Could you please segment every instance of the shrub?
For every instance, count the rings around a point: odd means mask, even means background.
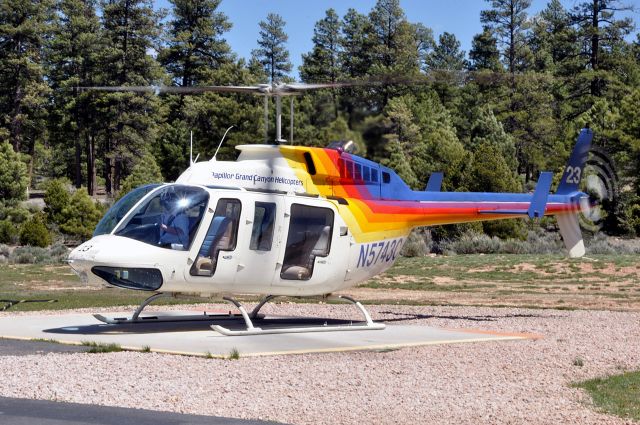
[[[6,203],[13,204],[26,199],[26,190],[28,183],[28,179],[27,168],[25,164],[21,159],[19,154],[15,152],[11,144],[5,141],[0,144],[0,198]]]
[[[26,221],[22,226],[20,233],[20,242],[22,245],[26,245],[38,247],[44,247],[49,246],[52,242],[51,236],[44,222],[44,217],[39,214],[35,214],[31,219]]]
[[[13,244],[13,245],[17,244],[20,238],[20,233],[18,227],[13,223],[9,220],[2,220],[0,223],[0,243],[7,244]]]
[[[69,204],[71,196],[67,188],[70,186],[70,182],[66,179],[55,179],[48,181],[45,185],[45,190],[44,201],[46,205],[44,210],[47,215],[49,222],[60,224],[64,219],[62,212]]]
[[[145,152],[133,168],[132,172],[123,182],[117,197],[119,198],[125,195],[134,188],[147,184],[154,183],[162,183],[163,179],[160,168],[157,163],[153,155],[149,152]]]
[[[76,237],[82,241],[90,238],[102,214],[101,209],[84,190],[77,190],[71,197],[69,203],[63,210],[61,214],[63,218],[60,223],[60,230],[69,235]]]
[[[423,256],[430,252],[431,248],[431,238],[429,230],[425,228],[413,229],[402,249],[401,255],[405,257],[416,257]]]

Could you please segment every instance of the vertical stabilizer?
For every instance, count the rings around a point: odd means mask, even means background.
[[[578,137],[577,142],[572,152],[568,163],[565,169],[556,193],[559,194],[568,194],[579,190],[579,185],[588,156],[590,149],[593,136],[593,132],[587,128],[583,128]]]

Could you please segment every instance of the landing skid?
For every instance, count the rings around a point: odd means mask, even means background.
[[[108,324],[127,324],[155,322],[178,322],[209,321],[225,319],[239,319],[243,317],[238,314],[209,314],[203,311],[203,314],[187,315],[154,315],[140,316],[145,307],[157,299],[163,298],[174,297],[170,294],[160,293],[147,298],[135,311],[131,317],[108,317],[101,314],[94,314],[93,317],[102,322]]]
[[[211,328],[215,331],[226,336],[241,336],[271,334],[298,333],[342,331],[381,330],[386,328],[385,324],[373,322],[368,312],[361,303],[348,296],[343,296],[331,297],[334,299],[345,301],[355,305],[363,315],[365,320],[365,324],[337,325],[329,325],[305,327],[293,327],[271,328],[264,329],[254,326],[252,320],[257,318],[259,310],[268,302],[277,297],[270,294],[262,300],[249,315],[245,309],[239,302],[232,298],[224,296],[223,300],[235,306],[239,310],[246,325],[246,329],[234,331],[219,325],[212,325]]]

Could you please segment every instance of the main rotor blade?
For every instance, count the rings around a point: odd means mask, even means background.
[[[92,91],[123,92],[148,93],[157,94],[167,93],[174,94],[196,94],[208,92],[229,92],[242,93],[269,94],[270,86],[266,85],[260,85],[258,86],[199,86],[191,87],[169,86],[104,86],[82,87],[76,87],[80,91]]]

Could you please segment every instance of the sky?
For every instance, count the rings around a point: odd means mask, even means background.
[[[302,64],[301,54],[309,52],[312,48],[313,29],[316,22],[324,17],[327,9],[334,8],[342,19],[349,7],[367,15],[375,5],[375,0],[223,0],[218,10],[226,14],[233,26],[225,36],[233,51],[241,57],[250,58],[252,50],[256,48],[259,30],[258,23],[266,18],[267,14],[272,12],[281,15],[286,22],[285,30],[289,37],[288,46],[291,61],[294,67],[293,77],[298,77],[298,66]],[[468,53],[473,36],[481,32],[480,11],[488,8],[489,2],[481,0],[401,0],[401,5],[410,23],[422,23],[433,30],[436,38],[443,32],[447,31],[454,34],[461,44],[461,49]],[[529,12],[530,16],[545,8],[549,0],[533,0]],[[627,4],[634,5],[639,11],[629,14],[636,23],[640,22],[640,0],[627,0]],[[560,0],[565,8],[569,9],[585,0]],[[156,8],[170,8],[169,0],[154,0]]]

